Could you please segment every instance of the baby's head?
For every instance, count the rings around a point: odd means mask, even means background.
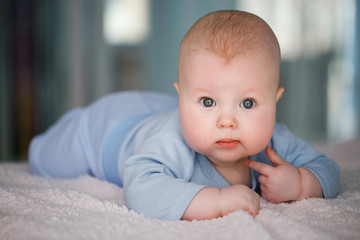
[[[280,65],[280,49],[278,41],[272,30],[264,20],[253,14],[245,12],[233,10],[224,10],[222,11],[212,12],[199,19],[188,31],[184,37],[180,46],[179,63],[180,68],[187,53],[205,50],[209,51],[229,61],[236,57],[250,55],[263,52],[264,51],[270,51],[274,58],[274,61]]]
[[[179,108],[182,127],[185,139],[189,145],[196,151],[206,155],[212,163],[232,162],[260,152],[270,141],[275,121],[276,103],[282,94],[283,88],[278,89],[280,69],[280,50],[278,42],[270,27],[260,18],[252,14],[244,12],[231,10],[214,12],[205,16],[195,23],[186,34],[181,44],[179,56],[178,75],[178,81],[175,86],[179,93]]]

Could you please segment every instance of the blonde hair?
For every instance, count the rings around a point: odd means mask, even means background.
[[[275,35],[267,23],[259,17],[253,14],[241,11],[233,10],[222,10],[207,14],[196,22],[188,31],[185,35],[180,46],[179,62],[183,55],[190,51],[207,50],[212,52],[224,58],[229,61],[235,57],[263,51],[269,49],[280,62],[280,49],[278,41]]]

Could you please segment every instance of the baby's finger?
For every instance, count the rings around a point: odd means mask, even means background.
[[[266,176],[272,175],[271,174],[271,172],[273,167],[269,165],[264,163],[260,163],[252,160],[246,160],[246,162],[245,162],[247,166],[257,171]]]
[[[258,216],[260,204],[260,200],[258,201],[255,199],[253,199],[253,201],[250,205],[248,211],[251,215],[255,217],[257,214]]]
[[[260,175],[258,178],[260,184],[262,185],[266,185],[268,177],[264,175]]]
[[[266,154],[271,162],[275,167],[280,165],[282,164],[289,163],[287,162],[280,157],[270,146],[267,146],[265,151],[266,153]]]

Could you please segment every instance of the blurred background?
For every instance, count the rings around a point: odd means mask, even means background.
[[[360,137],[359,63],[360,51],[360,3],[356,0],[186,0],[179,1],[155,0],[2,0],[0,6],[0,161],[15,161],[26,160],[29,142],[34,135],[43,131],[65,112],[73,107],[85,105],[108,93],[123,90],[148,90],[168,93],[174,95],[173,82],[177,80],[177,64],[179,44],[186,31],[195,21],[208,12],[223,9],[241,9],[257,14],[269,23],[278,37],[282,49],[281,84],[287,90],[278,104],[277,121],[287,124],[291,131],[309,142],[317,144],[326,144],[346,141]]]

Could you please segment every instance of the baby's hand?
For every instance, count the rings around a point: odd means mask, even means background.
[[[238,184],[232,186],[221,189],[214,187],[206,187],[199,191],[189,204],[182,217],[183,220],[196,220],[210,219],[220,217],[227,215],[232,212],[239,210],[243,210],[248,212],[254,216],[258,214],[260,205],[260,198],[258,194],[250,189],[244,185]]]
[[[246,161],[246,165],[251,168],[257,171],[261,174],[258,179],[261,185],[262,196],[269,201],[274,202],[282,202],[296,200],[300,198],[301,192],[301,175],[298,168],[295,167],[291,164],[282,159],[277,153],[268,146],[266,149],[266,153],[270,161],[273,163],[274,167],[264,163],[260,163],[255,161],[249,160]]]
[[[244,185],[240,184],[236,184],[229,187],[224,188],[220,190],[220,201],[221,217],[229,214],[240,209],[248,212],[255,217],[259,213],[260,203],[260,199],[259,195],[248,187]]]

